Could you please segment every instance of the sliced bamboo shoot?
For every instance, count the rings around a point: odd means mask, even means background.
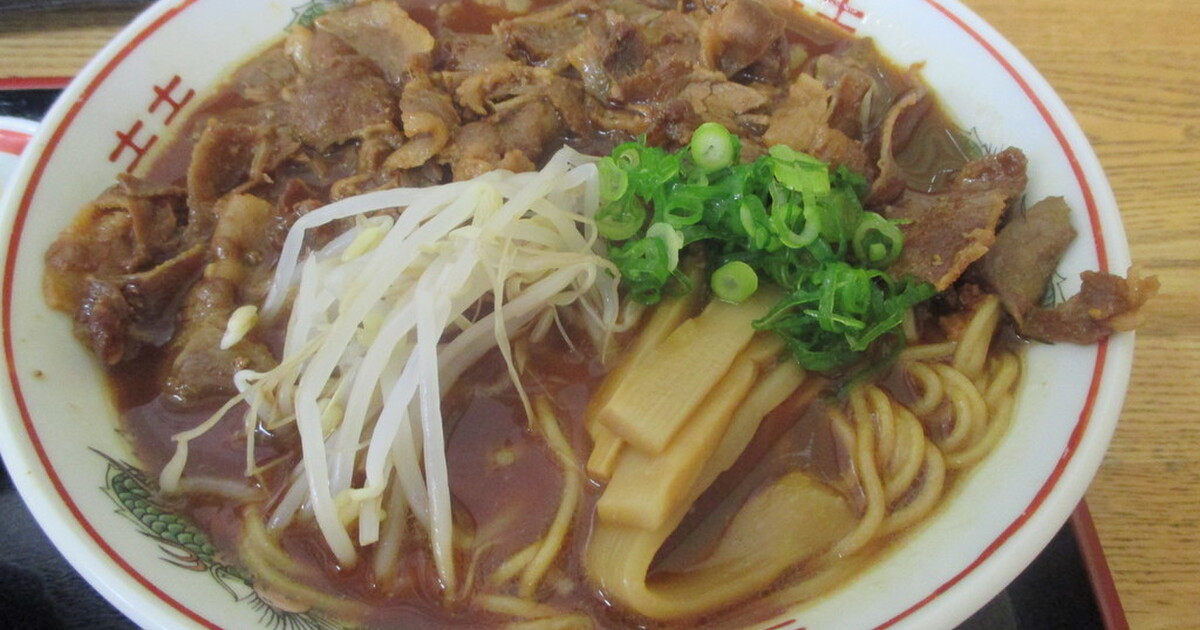
[[[612,476],[597,505],[599,517],[605,521],[651,530],[661,526],[668,516],[686,497],[686,493],[699,475],[701,469],[725,432],[735,411],[745,398],[758,374],[755,362],[743,357],[737,360],[726,375],[712,390],[679,434],[661,454],[654,455],[635,449],[626,449],[622,452]]]
[[[607,427],[597,421],[598,411],[606,406],[612,395],[624,381],[633,366],[655,349],[682,323],[692,316],[697,309],[702,291],[693,290],[684,295],[665,299],[653,310],[649,319],[625,353],[625,359],[608,375],[592,397],[587,414],[587,427],[593,442],[593,448],[587,463],[587,472],[592,478],[603,481],[608,480],[624,445],[624,441]]]
[[[778,295],[774,291],[761,290],[748,300],[737,305],[719,301],[712,301],[699,316],[682,323],[648,356],[634,364],[602,408],[597,410],[597,420],[634,447],[652,454],[662,453],[714,386],[724,377],[737,356],[750,342],[755,332],[751,322],[764,316],[776,302]]]

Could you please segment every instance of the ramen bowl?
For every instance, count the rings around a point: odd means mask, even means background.
[[[252,580],[222,561],[197,530],[155,501],[152,476],[142,470],[118,422],[113,400],[96,360],[73,338],[70,318],[49,308],[41,297],[44,252],[79,209],[124,172],[136,172],[177,130],[190,111],[235,66],[276,39],[298,18],[338,3],[319,0],[256,0],[232,6],[221,0],[167,0],[148,9],[99,54],[66,89],[27,148],[3,199],[0,244],[3,248],[2,330],[7,376],[2,381],[0,452],[21,494],[52,541],[94,587],[137,624],[153,628],[270,628],[287,619],[303,624],[303,615],[275,609],[253,594]],[[953,627],[997,595],[1044,547],[1079,502],[1100,463],[1119,416],[1132,358],[1133,335],[1119,334],[1096,346],[1038,345],[1030,347],[1012,425],[993,452],[959,481],[934,514],[851,580],[814,600],[789,607],[754,627],[787,630]],[[1067,295],[1078,288],[1078,272],[1089,269],[1124,271],[1131,262],[1117,206],[1094,152],[1060,99],[1027,61],[985,22],[953,0],[803,0],[806,9],[840,28],[874,39],[882,53],[900,66],[922,63],[922,74],[951,116],[988,146],[1019,146],[1029,159],[1029,197],[1063,196],[1072,209],[1072,222],[1079,234],[1059,266]]]

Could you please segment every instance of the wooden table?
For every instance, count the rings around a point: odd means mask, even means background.
[[[1137,2],[1098,2],[1094,0],[965,0],[1026,54],[1067,102],[1097,150],[1117,195],[1135,259],[1162,281],[1147,324],[1140,330],[1129,396],[1111,448],[1087,498],[1132,629],[1200,628],[1200,397],[1200,275],[1200,203],[1200,35],[1200,3],[1195,0],[1144,0]],[[20,15],[0,18],[0,78],[71,76],[134,14],[123,9]]]

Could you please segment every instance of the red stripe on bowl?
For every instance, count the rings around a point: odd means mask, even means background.
[[[197,1],[184,0],[179,5],[167,10],[135,35],[96,75],[83,89],[49,139],[34,168],[17,209],[5,265],[5,277],[0,302],[3,312],[3,338],[6,366],[17,406],[27,433],[49,480],[72,515],[88,535],[111,560],[148,591],[190,619],[210,629],[220,630],[220,627],[173,598],[134,568],[112,548],[86,518],[69,494],[49,459],[48,455],[35,429],[21,389],[15,358],[10,316],[13,302],[13,272],[20,244],[20,240],[33,196],[48,163],[67,129],[98,88],[122,62],[160,28]],[[52,79],[10,79],[10,83],[26,89],[47,89],[62,86]]]
[[[1067,140],[1064,133],[1050,113],[1045,104],[1025,79],[1014,67],[1010,61],[997,51],[991,43],[957,16],[949,11],[937,0],[925,0],[925,2],[938,11],[969,35],[997,61],[1014,80],[1035,106],[1053,133],[1070,165],[1079,184],[1085,203],[1096,247],[1099,271],[1108,272],[1107,250],[1093,193],[1087,182],[1085,174],[1073,148]]]
[[[893,626],[922,608],[949,590],[988,559],[1024,525],[1036,512],[1056,485],[1074,455],[1091,419],[1106,363],[1108,343],[1106,339],[1098,344],[1096,361],[1085,403],[1067,445],[1056,466],[1024,512],[1015,520],[973,561],[961,572],[940,586],[923,599],[898,615],[878,626],[876,630],[882,630]],[[1107,250],[1093,193],[1073,148],[1045,104],[1021,74],[991,43],[959,17],[945,8],[938,0],[924,0],[971,37],[996,60],[1013,79],[1034,105],[1054,135],[1071,167],[1085,201],[1100,270],[1107,271]]]

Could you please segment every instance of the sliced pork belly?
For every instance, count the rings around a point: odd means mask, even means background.
[[[973,269],[980,281],[989,291],[998,295],[1005,308],[1018,324],[1023,322],[1025,314],[1039,303],[1063,253],[1077,234],[1069,222],[1070,209],[1061,197],[1050,197],[1013,216],[998,233],[994,245]]]
[[[1142,278],[1138,270],[1130,267],[1127,278],[1104,272],[1085,271],[1081,274],[1082,284],[1080,291],[1065,302],[1053,308],[1036,307],[1028,311],[1019,330],[1025,336],[1042,341],[1093,344],[1113,333],[1131,330],[1141,324],[1145,317],[1141,307],[1158,292],[1159,282],[1155,276]]]
[[[888,271],[896,278],[908,275],[933,283],[940,292],[952,285],[972,263],[984,256],[995,241],[998,222],[1011,201],[1021,194],[1027,182],[1025,156],[1018,149],[1010,148],[1000,153],[983,157],[967,164],[947,189],[936,193],[922,193],[907,189],[895,204],[887,207],[883,213],[886,218],[905,222],[900,227],[905,239],[904,250]]]

